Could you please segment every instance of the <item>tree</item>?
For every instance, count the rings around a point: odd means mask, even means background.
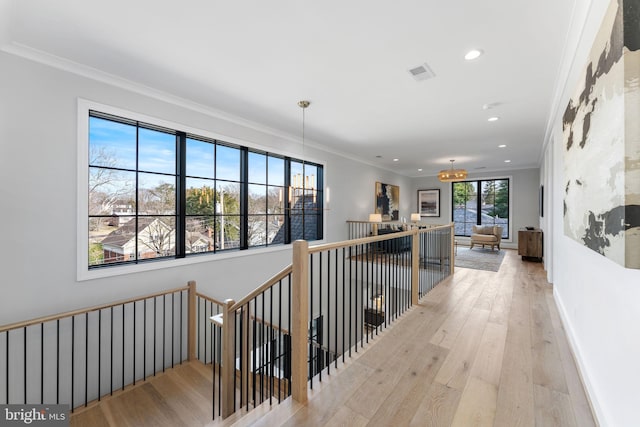
[[[466,202],[476,196],[476,189],[472,182],[457,182],[453,184],[453,198],[455,207],[463,208],[466,206]]]

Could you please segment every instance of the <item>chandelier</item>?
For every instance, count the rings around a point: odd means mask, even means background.
[[[451,164],[451,168],[442,170],[438,174],[438,179],[442,182],[452,182],[461,181],[467,178],[468,172],[464,169],[454,169],[453,164],[456,160],[450,160]]]

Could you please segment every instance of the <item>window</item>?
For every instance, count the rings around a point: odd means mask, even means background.
[[[322,238],[322,166],[283,156],[108,114],[90,110],[88,125],[88,268],[137,263],[147,260],[182,258],[193,255],[290,243],[297,239],[317,240]]]
[[[503,227],[502,238],[509,238],[509,193],[510,179],[498,179],[456,182],[452,183],[452,219],[455,223],[455,235],[460,236],[471,236],[472,225],[499,225]]]

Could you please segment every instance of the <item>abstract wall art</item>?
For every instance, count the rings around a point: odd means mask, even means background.
[[[564,170],[564,231],[567,236],[627,268],[640,268],[640,18],[640,0],[612,0],[594,43],[585,70],[575,94],[570,100],[563,116]]]
[[[399,193],[399,187],[394,185],[376,182],[375,187],[375,194],[376,204],[375,213],[381,213],[383,221],[388,221],[392,220],[397,221],[399,218],[399,206],[400,202]]]

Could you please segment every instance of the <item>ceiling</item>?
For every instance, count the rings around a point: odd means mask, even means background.
[[[38,52],[72,61],[221,111],[300,138],[302,113],[296,102],[307,98],[312,104],[306,111],[305,143],[319,146],[412,177],[433,175],[449,165],[449,159],[472,172],[538,167],[575,0],[543,0],[522,2],[510,0],[462,0],[449,2],[426,0],[324,0],[265,0],[205,1],[112,0],[99,2],[84,0],[0,0],[0,48],[9,52]],[[408,70],[426,62],[436,74],[431,80],[415,81]],[[474,47],[485,53],[474,61],[465,61],[464,54]],[[486,120],[494,115],[500,118],[493,123]]]

